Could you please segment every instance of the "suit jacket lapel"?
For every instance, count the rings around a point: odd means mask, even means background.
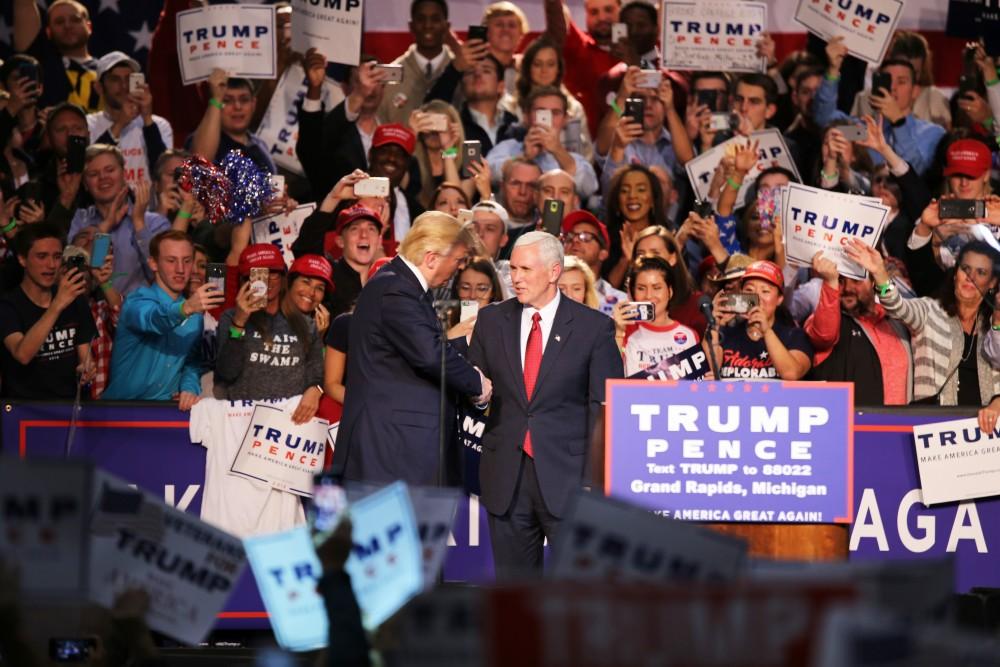
[[[509,306],[505,316],[507,321],[505,326],[501,327],[501,335],[503,339],[503,346],[512,375],[518,387],[522,403],[526,406],[528,402],[523,378],[524,374],[521,362],[520,337],[522,307],[515,298],[508,301]]]
[[[561,296],[552,327],[545,345],[538,376],[532,396],[538,396],[547,375],[557,362],[562,350],[569,344],[569,338],[571,334],[571,329],[569,325],[572,320],[572,316],[567,297]]]

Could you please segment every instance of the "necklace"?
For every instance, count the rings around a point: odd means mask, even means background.
[[[976,346],[976,341],[978,334],[978,325],[979,315],[977,313],[973,327],[971,338],[968,339],[970,343],[967,350],[965,349],[965,345],[963,341],[963,354],[961,359],[962,363],[968,360]]]

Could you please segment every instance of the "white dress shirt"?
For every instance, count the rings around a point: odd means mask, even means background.
[[[562,294],[557,290],[554,298],[546,305],[539,309],[529,306],[524,306],[522,310],[520,337],[520,355],[523,370],[525,359],[526,347],[532,324],[533,313],[539,312],[541,316],[540,325],[542,337],[542,351],[543,355],[551,332],[555,316]]]

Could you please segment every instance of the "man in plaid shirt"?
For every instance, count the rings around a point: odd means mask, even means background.
[[[109,250],[101,268],[90,268],[90,276],[91,288],[88,294],[88,302],[95,325],[96,336],[91,345],[91,356],[97,373],[90,384],[90,399],[98,399],[110,381],[111,351],[123,298],[111,283],[113,268],[113,248]],[[85,251],[88,261],[91,254],[95,235],[97,231],[97,227],[85,227],[72,238],[72,245]]]

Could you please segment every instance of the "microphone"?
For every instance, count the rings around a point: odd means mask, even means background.
[[[701,295],[698,305],[701,312],[707,320],[708,326],[710,328],[714,328],[717,326],[713,311],[713,306],[711,301],[707,295]]]

